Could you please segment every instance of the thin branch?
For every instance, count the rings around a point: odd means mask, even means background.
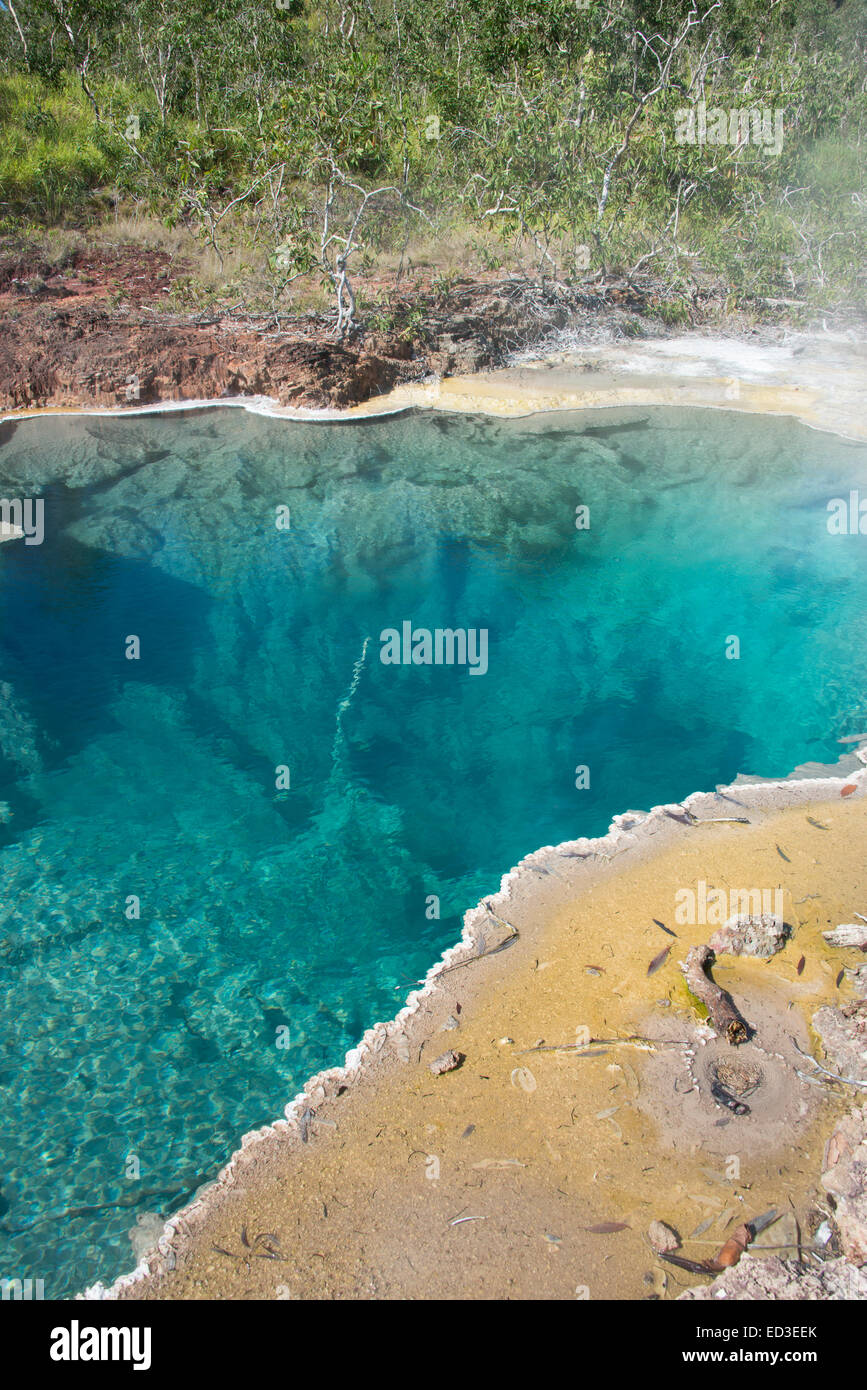
[[[641,97],[626,127],[621,144],[606,167],[598,207],[598,220],[603,217],[610,194],[611,184],[616,169],[627,150],[634,128],[649,102],[669,85],[671,68],[676,54],[686,41],[692,29],[702,25],[714,10],[720,7],[721,0],[715,1],[701,18],[696,18],[696,9],[690,10],[678,34],[670,43],[665,63],[661,65],[658,57],[648,41],[642,37],[646,49],[650,49],[660,66],[660,77],[656,85]]]

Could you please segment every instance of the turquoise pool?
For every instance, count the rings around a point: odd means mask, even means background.
[[[867,449],[784,420],[675,409],[551,414],[513,422],[421,412],[355,424],[282,422],[228,408],[114,418],[48,418],[0,426],[0,493],[44,501],[44,540],[0,545],[0,1092],[4,1126],[0,1172],[0,1276],[44,1278],[46,1297],[62,1297],[133,1266],[129,1233],[138,1212],[169,1213],[222,1165],[245,1131],[275,1117],[311,1072],[338,1062],[371,1022],[395,1013],[410,986],[459,933],[460,915],[535,847],[605,830],[614,812],[662,803],[745,773],[779,777],[804,760],[836,761],[841,736],[867,728],[867,536],[830,533],[828,502],[867,490]],[[475,633],[477,646],[452,663],[383,661],[383,633],[407,625],[435,657],[437,632]]]

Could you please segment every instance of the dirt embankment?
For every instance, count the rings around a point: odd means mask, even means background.
[[[509,352],[531,345],[555,329],[583,323],[616,336],[662,333],[661,326],[639,316],[650,300],[628,284],[610,283],[583,294],[530,286],[518,277],[461,281],[439,296],[427,282],[377,282],[366,288],[386,303],[394,332],[357,331],[339,344],[328,316],[253,316],[235,305],[180,315],[168,309],[185,269],[164,252],[122,246],[111,251],[87,250],[73,253],[59,271],[32,252],[0,255],[0,406],[4,409],[132,406],[167,401],[213,399],[242,395],[268,395],[283,405],[338,408],[353,405],[430,374],[466,373],[501,364]]]

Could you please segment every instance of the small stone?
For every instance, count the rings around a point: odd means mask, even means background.
[[[498,1046],[505,1046],[514,1044],[514,1039],[510,1037],[504,1037],[498,1040]]]
[[[648,1229],[648,1238],[653,1248],[659,1253],[666,1253],[679,1249],[681,1242],[679,1236],[673,1228],[660,1221],[653,1221]]]
[[[816,1248],[821,1248],[828,1244],[832,1237],[833,1233],[830,1221],[826,1220],[820,1224],[815,1233],[813,1239],[813,1243]]]
[[[464,1059],[463,1055],[453,1050],[444,1053],[440,1056],[430,1063],[429,1069],[433,1075],[440,1075],[458,1068],[462,1063]]]
[[[453,1015],[449,1015],[446,1021],[443,1025],[443,1031],[452,1030],[457,1029],[460,1025],[458,1020]]]

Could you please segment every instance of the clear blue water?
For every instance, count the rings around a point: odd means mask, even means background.
[[[169,1213],[222,1165],[244,1131],[276,1116],[311,1072],[338,1062],[371,1022],[396,1012],[408,987],[458,935],[460,914],[534,847],[605,830],[613,813],[667,801],[746,773],[778,777],[806,759],[836,761],[839,736],[867,727],[867,539],[828,535],[827,501],[867,485],[867,449],[782,421],[708,412],[644,411],[645,425],[605,411],[504,422],[421,413],[355,425],[279,423],[230,409],[124,419],[48,419],[1,427],[0,495],[45,497],[45,543],[0,546],[0,1103],[0,1275],[43,1278],[51,1298],[132,1267],[129,1233],[138,1212]],[[487,628],[489,671],[382,664],[378,634],[409,619],[417,627]],[[575,530],[576,505],[590,506],[590,531]],[[140,637],[141,660],[125,659],[127,635]],[[590,789],[575,789],[576,765],[590,766]],[[291,507],[291,530],[275,528],[277,506]],[[740,637],[741,660],[725,659],[728,636]],[[129,894],[141,898],[140,920],[124,915]],[[276,789],[277,766],[290,767],[291,788]],[[440,919],[425,915],[429,894],[441,898]]]

